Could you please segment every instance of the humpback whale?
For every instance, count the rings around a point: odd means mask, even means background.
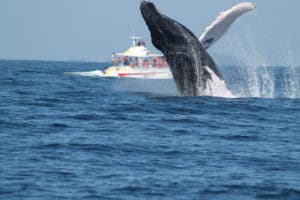
[[[204,35],[198,39],[188,28],[158,11],[155,5],[148,1],[142,1],[140,7],[141,12],[151,34],[152,42],[154,46],[164,54],[169,65],[179,92],[183,96],[198,96],[202,95],[217,96],[225,96],[234,97],[229,90],[225,80],[211,56],[207,53],[206,49],[223,35],[231,24],[229,23],[225,26],[221,26],[218,24],[207,29]],[[240,15],[229,15],[233,12],[236,12],[236,8],[235,10],[225,14],[224,20],[230,19],[232,23]],[[218,31],[214,31],[222,27],[218,34],[214,34]]]

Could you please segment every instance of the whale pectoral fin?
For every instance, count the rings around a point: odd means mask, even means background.
[[[224,12],[222,12],[212,24],[206,28],[204,32],[199,39],[205,49],[207,49],[222,37],[227,31],[236,19],[237,19],[244,14],[255,9],[255,5],[252,3],[248,2],[244,2],[239,4]]]

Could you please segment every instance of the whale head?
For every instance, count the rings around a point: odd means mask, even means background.
[[[153,45],[158,49],[162,51],[172,43],[173,44],[185,46],[187,40],[192,39],[196,41],[198,40],[196,36],[190,31],[182,25],[170,18],[161,13],[152,2],[146,1],[142,1],[140,8],[142,15],[150,31]],[[183,32],[185,34],[179,34]]]

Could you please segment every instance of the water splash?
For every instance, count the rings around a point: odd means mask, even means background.
[[[233,93],[240,97],[271,98],[275,98],[275,82],[274,75],[272,71],[267,63],[266,57],[261,54],[257,48],[254,41],[252,36],[251,31],[248,31],[244,33],[229,33],[230,37],[225,37],[221,49],[219,46],[218,49],[225,50],[231,54],[234,59],[234,64],[239,66],[237,74],[239,75],[238,79],[239,83],[234,84],[234,87],[231,87]]]
[[[269,72],[269,66],[266,62],[262,64],[261,69],[261,97],[268,98],[275,98],[275,83],[274,76],[270,70]]]
[[[289,47],[283,49],[288,49],[287,55],[283,57],[286,62],[285,66],[279,70],[276,70],[268,65],[266,57],[262,55],[256,47],[255,43],[252,39],[250,32],[247,33],[243,34],[243,38],[240,37],[240,35],[232,34],[236,37],[230,38],[230,44],[232,45],[227,47],[231,49],[227,51],[235,50],[231,53],[235,57],[239,67],[239,71],[238,73],[241,79],[239,83],[234,85],[232,89],[236,95],[240,97],[271,98],[299,98],[300,87],[299,76],[297,68],[294,62],[294,57],[292,49]],[[275,74],[273,73],[278,73],[275,80]]]
[[[262,54],[260,54],[255,45],[250,35],[247,33],[243,39],[238,36],[236,41],[235,56],[238,58],[239,66],[241,66],[240,72],[242,75],[246,85],[246,90],[239,95],[245,97],[268,98],[274,98],[274,94],[275,86],[273,74],[271,72],[268,68],[269,68],[265,58]]]
[[[284,93],[284,97],[289,98],[297,98],[298,84],[295,67],[293,60],[293,53],[289,47],[287,58],[287,69],[285,70],[284,77],[284,84],[285,88]]]

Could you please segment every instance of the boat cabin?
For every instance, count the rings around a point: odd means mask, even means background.
[[[132,45],[128,50],[123,53],[113,53],[112,58],[113,66],[118,67],[127,67],[129,66],[133,68],[161,68],[168,67],[168,65],[165,58],[162,54],[153,54],[146,48],[146,44],[142,37],[134,37],[133,35],[132,40]]]
[[[150,57],[152,56],[146,57],[131,56],[123,55],[117,55],[117,54],[113,56],[113,66],[119,66],[117,67],[125,66],[129,66],[133,68],[142,68],[155,67],[159,68],[168,67],[168,65],[164,57],[165,56],[158,56]]]

